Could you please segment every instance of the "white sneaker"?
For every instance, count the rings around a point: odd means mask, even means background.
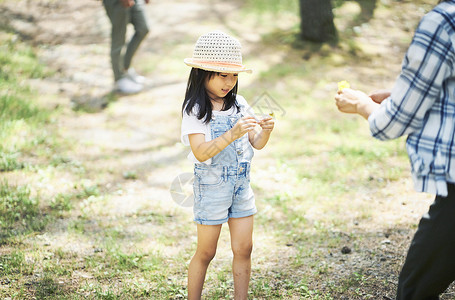
[[[134,68],[129,68],[127,71],[127,76],[135,82],[139,84],[144,84],[146,80],[146,78],[145,77],[138,74],[136,72]]]
[[[115,90],[121,93],[126,94],[134,94],[139,92],[143,90],[143,85],[137,83],[128,77],[124,77],[120,79],[115,83]]]

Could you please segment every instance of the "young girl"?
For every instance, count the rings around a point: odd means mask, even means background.
[[[252,72],[242,64],[241,47],[238,41],[222,32],[216,31],[201,36],[196,43],[192,58],[185,59],[185,63],[192,67],[182,108],[183,114],[181,138],[184,144],[191,146],[190,158],[194,163],[194,220],[197,224],[197,250],[189,265],[188,276],[188,300],[200,299],[208,265],[215,255],[222,224],[227,222],[229,226],[232,250],[234,254],[232,267],[234,279],[235,299],[247,299],[251,267],[253,216],[256,212],[254,196],[249,182],[250,166],[254,148],[261,149],[265,146],[274,127],[274,120],[270,116],[258,121],[244,98],[237,94],[237,78],[239,72]]]

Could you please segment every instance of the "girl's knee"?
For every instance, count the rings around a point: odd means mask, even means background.
[[[195,256],[201,260],[202,262],[206,263],[210,263],[213,258],[214,258],[216,253],[216,249],[214,250],[197,250]]]
[[[249,258],[251,255],[253,247],[253,244],[251,243],[245,243],[243,244],[234,245],[233,244],[232,249],[234,256],[239,257]]]

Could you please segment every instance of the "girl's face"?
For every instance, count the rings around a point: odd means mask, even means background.
[[[213,100],[219,100],[223,98],[233,89],[237,82],[238,77],[238,73],[219,73],[214,75],[210,79],[208,76],[205,82],[205,86],[208,96]]]

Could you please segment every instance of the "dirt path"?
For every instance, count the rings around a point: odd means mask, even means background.
[[[186,85],[188,70],[183,64],[183,58],[191,54],[195,40],[201,34],[215,29],[236,30],[236,21],[229,25],[227,21],[238,9],[236,2],[228,3],[224,1],[202,0],[189,2],[184,0],[152,1],[147,7],[151,31],[141,47],[133,62],[134,68],[148,78],[145,91],[139,94],[130,96],[111,96],[112,80],[109,54],[110,24],[100,1],[91,0],[73,1],[42,1],[7,1],[0,7],[0,14],[6,18],[1,22],[14,31],[22,38],[38,46],[40,59],[57,73],[43,80],[34,80],[29,83],[39,92],[42,104],[51,108],[58,107],[64,113],[57,119],[60,135],[74,145],[69,153],[60,153],[60,157],[74,167],[73,171],[57,170],[44,176],[37,174],[20,179],[30,184],[40,186],[40,192],[43,196],[61,193],[71,193],[75,184],[98,189],[101,196],[79,204],[69,217],[56,223],[42,236],[30,238],[30,244],[49,245],[53,248],[76,253],[81,256],[91,252],[103,242],[96,235],[89,235],[85,241],[74,240],[74,236],[67,232],[68,226],[82,217],[90,219],[87,223],[92,232],[120,224],[125,232],[142,233],[147,236],[141,244],[133,245],[146,251],[153,246],[156,233],[163,230],[162,224],[141,224],[132,220],[143,214],[154,214],[191,220],[191,209],[181,207],[173,202],[170,192],[170,185],[175,177],[193,168],[186,158],[188,150],[180,144],[180,108]],[[180,243],[165,249],[169,256],[179,251]],[[259,33],[245,33],[244,39],[259,39]],[[172,225],[165,231],[174,234],[176,225]],[[132,35],[132,27],[127,34]],[[184,237],[191,240],[195,237]]]
[[[61,219],[42,235],[30,238],[29,244],[76,253],[80,257],[92,253],[104,242],[99,232],[107,229],[120,230],[126,235],[123,247],[145,251],[158,250],[170,258],[195,241],[195,236],[188,236],[187,232],[195,232],[190,221],[192,217],[191,209],[181,207],[173,202],[169,191],[171,182],[180,174],[191,171],[192,165],[185,159],[188,151],[180,143],[180,106],[185,89],[188,70],[181,61],[191,53],[195,41],[200,34],[216,29],[234,32],[243,43],[245,56],[257,71],[242,82],[242,88],[254,83],[261,88],[259,71],[267,70],[289,58],[285,52],[264,49],[256,43],[262,39],[261,35],[275,26],[287,26],[287,24],[271,24],[269,28],[255,26],[254,21],[238,22],[241,1],[203,0],[190,1],[180,0],[152,1],[146,9],[152,30],[133,61],[135,69],[149,78],[145,92],[131,96],[111,97],[112,77],[109,59],[110,24],[100,1],[92,0],[68,1],[35,0],[7,1],[0,6],[0,15],[5,17],[2,23],[7,24],[22,37],[39,46],[39,57],[57,72],[49,78],[29,82],[39,91],[43,105],[60,108],[64,112],[57,122],[61,136],[74,144],[70,153],[60,153],[59,158],[68,162],[71,170],[54,170],[49,174],[38,174],[22,179],[40,186],[42,195],[72,192],[75,183],[88,189],[96,187],[100,196],[90,197],[78,205],[67,218]],[[353,225],[353,235],[366,233],[364,240],[358,242],[358,251],[348,258],[339,252],[333,253],[322,244],[318,255],[309,254],[304,263],[317,264],[323,254],[324,263],[334,272],[332,280],[345,276],[348,270],[371,264],[365,257],[372,248],[391,256],[385,263],[379,256],[374,258],[384,265],[374,272],[386,280],[392,280],[387,272],[401,262],[410,234],[409,228],[402,229],[403,233],[386,239],[377,227],[380,223],[382,230],[391,224],[414,224],[431,199],[427,196],[414,194],[408,182],[397,181],[391,184],[386,192],[375,191],[358,195],[358,201],[370,201],[374,195],[382,200],[374,203],[369,224]],[[255,238],[258,273],[268,274],[299,251],[291,245],[277,244],[267,228],[257,228]],[[297,183],[286,179],[290,171],[282,168],[278,172],[275,162],[269,163],[266,156],[259,155],[255,158],[259,165],[262,160],[267,168],[255,174],[257,180],[264,183],[263,193],[272,192]],[[392,43],[372,45],[366,51],[387,50],[389,68],[396,71],[403,49],[388,46]],[[66,229],[82,218],[88,233],[84,239],[76,238]],[[304,217],[315,221],[321,213],[317,208],[309,207]],[[389,83],[394,79],[389,76],[373,74],[368,80]],[[178,241],[156,249],[155,239],[166,238]],[[340,243],[349,243],[351,236],[336,231],[340,236]],[[415,207],[412,214],[400,214],[410,210],[403,203],[412,201]],[[228,246],[220,249],[220,257],[230,257]],[[352,72],[352,68],[337,68],[341,75]],[[368,67],[359,67],[359,73],[372,74]],[[406,196],[399,202],[393,192]],[[215,268],[227,262],[222,260],[215,263]],[[277,82],[276,86],[286,88],[286,83]],[[184,275],[175,279],[183,285]],[[321,98],[327,97],[328,91],[322,91]],[[324,289],[323,282],[313,284]],[[76,275],[88,279],[90,274]],[[140,242],[134,239],[141,235]],[[227,235],[222,242],[227,244]]]

